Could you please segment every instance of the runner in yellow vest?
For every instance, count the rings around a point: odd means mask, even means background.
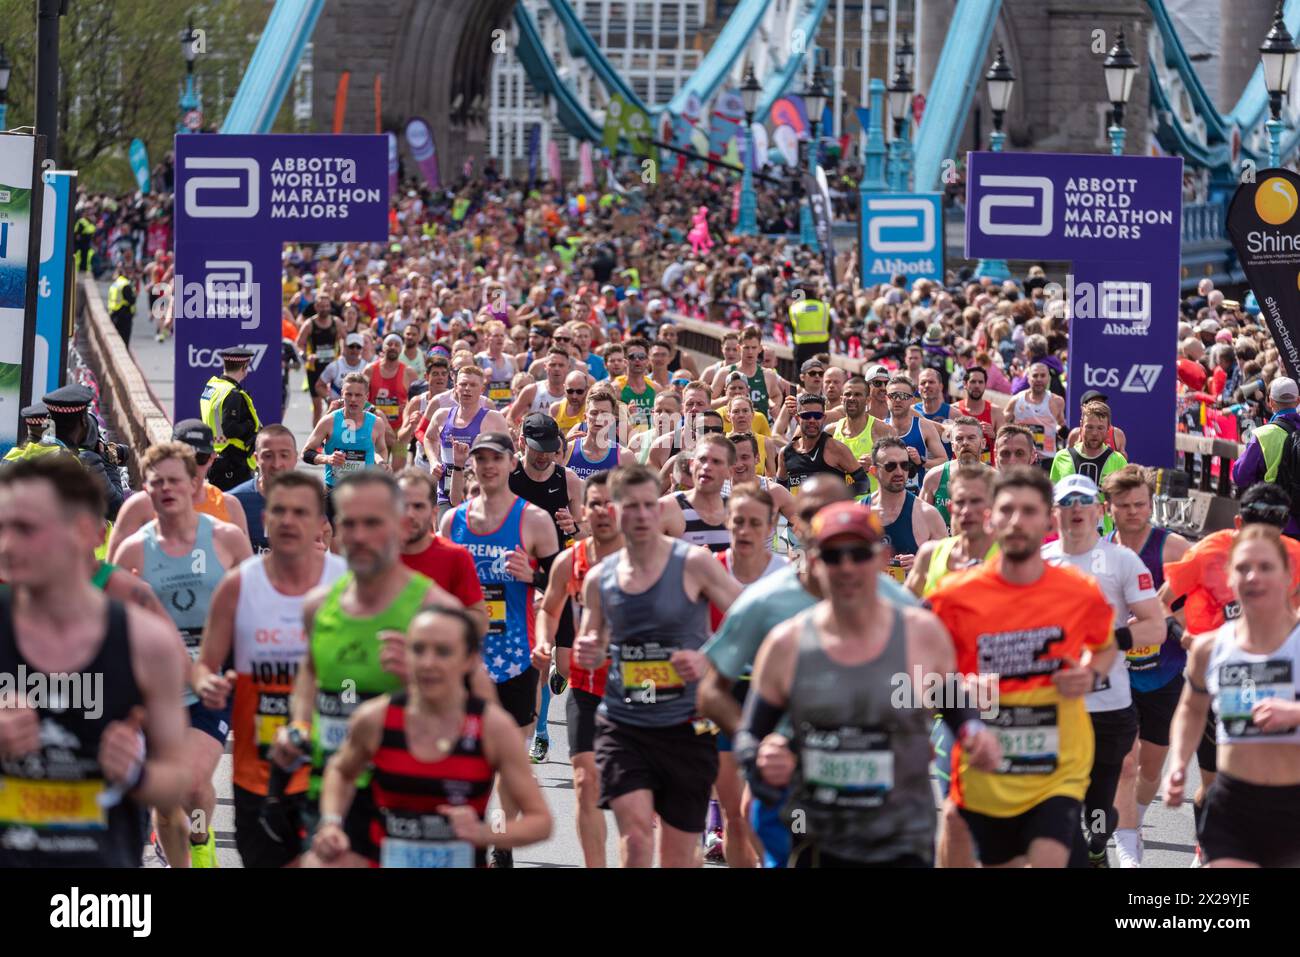
[[[254,443],[261,425],[251,396],[243,390],[241,383],[247,377],[254,353],[245,347],[230,347],[217,352],[223,362],[223,373],[209,380],[200,398],[201,419],[212,431],[215,438],[214,447],[217,458],[209,474],[209,481],[224,492],[252,478],[255,468]]]
[[[893,428],[883,421],[869,414],[867,410],[868,385],[864,377],[856,375],[847,379],[841,398],[845,413],[845,417],[837,421],[830,431],[833,438],[845,444],[864,467],[869,467],[874,443],[884,437],[895,434]],[[875,492],[879,486],[874,474],[870,476],[870,491]],[[869,492],[858,498],[863,502],[871,496]]]

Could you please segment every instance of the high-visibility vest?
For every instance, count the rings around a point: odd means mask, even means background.
[[[793,340],[796,345],[827,342],[829,338],[830,328],[829,310],[823,301],[812,299],[803,299],[789,306],[789,316],[793,332]]]
[[[236,384],[221,376],[212,376],[208,382],[200,398],[200,410],[202,419],[212,431],[214,438],[214,453],[220,456],[229,445],[246,453],[250,469],[256,469],[256,461],[252,450],[243,440],[225,437],[221,427],[223,406],[226,399],[237,390]],[[254,421],[255,429],[260,431],[261,424],[251,398],[246,392],[239,390],[240,394],[247,402]]]
[[[1272,483],[1276,480],[1286,439],[1288,434],[1284,428],[1276,423],[1271,422],[1254,430],[1254,435],[1259,444],[1266,468],[1264,481]]]
[[[108,300],[108,310],[111,315],[127,306],[123,292],[126,287],[130,284],[130,280],[125,276],[118,276],[111,285],[109,289]]]
[[[64,446],[57,444],[42,442],[30,442],[22,445],[16,445],[5,454],[3,461],[10,462],[36,458],[48,454],[66,450]]]

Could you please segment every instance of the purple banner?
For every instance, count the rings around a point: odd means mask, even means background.
[[[409,120],[405,128],[405,136],[409,147],[420,171],[430,187],[436,190],[440,185],[439,171],[435,144],[432,132],[428,124],[423,118],[416,117]]]
[[[388,172],[389,192],[390,196],[397,196],[399,185],[399,174],[400,166],[398,140],[396,134],[389,131],[386,135],[388,147]]]
[[[1072,262],[1064,289],[1049,289],[1049,297],[1059,296],[1070,319],[1067,415],[1071,426],[1078,424],[1080,396],[1090,388],[1106,395],[1114,424],[1126,430],[1128,460],[1149,466],[1170,467],[1175,463],[1177,334],[1181,245],[1182,159],[1127,156],[977,152],[968,154],[966,257]]]
[[[253,349],[255,357],[245,384],[264,423],[281,420],[280,326],[281,308],[281,255],[284,242],[381,241],[387,238],[388,186],[388,146],[384,135],[177,135],[176,140],[176,281],[171,305],[175,316],[175,420],[197,415],[202,387],[222,365],[216,351],[237,344]]]

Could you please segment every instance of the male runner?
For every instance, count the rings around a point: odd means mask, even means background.
[[[402,564],[426,577],[455,597],[470,616],[477,621],[480,634],[486,634],[488,623],[488,611],[473,559],[468,550],[434,533],[437,486],[429,472],[409,466],[397,476],[403,503],[403,521],[401,555]]]
[[[411,386],[417,378],[415,372],[401,361],[403,339],[395,334],[388,334],[383,341],[383,350],[380,356],[370,363],[363,374],[368,382],[368,400],[379,414],[386,418],[395,435],[402,424],[402,413],[408,399]],[[396,441],[391,450],[394,471],[398,471],[405,459],[405,445]]]
[[[298,459],[296,438],[290,429],[279,423],[264,425],[258,435],[255,446],[255,456],[257,463],[257,473],[252,479],[231,489],[230,494],[238,500],[246,517],[250,542],[256,554],[269,550],[269,542],[265,532],[262,518],[265,505],[265,496],[268,482],[280,473],[293,470]]]
[[[935,424],[914,411],[913,404],[916,398],[912,381],[905,375],[896,375],[890,379],[887,396],[890,404],[891,413],[888,422],[905,447],[913,469],[906,480],[907,490],[915,495],[919,493],[922,480],[927,470],[941,466],[947,459],[939,429]]]
[[[648,376],[648,343],[643,338],[635,337],[625,341],[624,349],[628,364],[627,373],[612,380],[619,401],[628,406],[629,419],[633,428],[648,427],[650,415],[654,407],[655,397],[657,391]]]
[[[1019,466],[1036,464],[1037,452],[1033,434],[1027,427],[1014,424],[1009,424],[1001,427],[998,431],[995,442],[993,462],[996,469],[1003,471]]]
[[[919,498],[923,501],[934,506],[942,518],[945,528],[949,527],[951,517],[949,507],[951,495],[951,477],[961,467],[980,464],[983,445],[983,436],[979,421],[970,416],[960,415],[951,421],[952,448],[957,454],[955,459],[944,462],[940,468],[928,471],[922,484]]]
[[[496,411],[502,412],[509,407],[511,400],[511,383],[517,370],[513,356],[503,352],[507,334],[505,324],[497,319],[486,324],[486,350],[476,353],[476,360],[479,367],[483,369],[487,380],[486,395]]]
[[[1124,765],[1115,800],[1120,819],[1115,833],[1116,853],[1121,867],[1140,866],[1142,858],[1141,829],[1146,813],[1157,792],[1169,744],[1172,719],[1181,694],[1186,657],[1181,641],[1183,626],[1172,616],[1166,618],[1166,629],[1160,642],[1128,649],[1125,654],[1133,701],[1138,713],[1139,729],[1137,746]],[[1139,466],[1131,465],[1109,475],[1103,485],[1116,528],[1110,539],[1133,550],[1144,563],[1158,593],[1165,582],[1164,565],[1179,561],[1190,547],[1185,537],[1151,523],[1154,483],[1149,473]]]
[[[366,339],[360,333],[352,333],[346,336],[343,354],[330,363],[321,374],[315,386],[314,396],[319,397],[324,404],[341,398],[343,383],[348,374],[364,374],[367,364],[363,356]]]
[[[306,356],[306,370],[307,390],[311,394],[313,422],[320,418],[327,394],[317,386],[323,371],[343,355],[344,328],[340,319],[332,313],[332,305],[329,295],[322,291],[316,301],[315,311],[310,321],[303,323],[300,328],[295,347]],[[359,342],[354,351],[359,359],[361,346]]]
[[[946,457],[952,458],[952,448],[949,441],[950,433],[949,428],[953,415],[952,406],[944,399],[943,382],[938,370],[931,368],[925,368],[920,371],[918,389],[922,400],[913,406],[914,412],[935,424],[938,429]]]
[[[897,437],[887,437],[876,443],[872,451],[873,465],[880,486],[870,497],[870,503],[882,522],[886,542],[890,547],[891,555],[886,561],[889,574],[900,584],[904,582],[920,548],[929,542],[944,538],[948,528],[936,509],[906,489],[910,449]]]
[[[1026,861],[1033,867],[1065,867],[1072,847],[1080,842],[1081,809],[1092,761],[1092,732],[1082,697],[1109,671],[1117,653],[1111,633],[1112,612],[1097,584],[1074,569],[1046,565],[1039,548],[1051,524],[1052,487],[1040,468],[1020,467],[1001,472],[995,482],[992,523],[1001,553],[999,559],[950,578],[929,596],[930,605],[952,635],[957,652],[957,671],[966,674],[997,674],[999,710],[994,722],[1004,754],[998,772],[988,773],[971,766],[961,745],[954,749],[953,796],[974,837],[979,859],[985,867],[1015,866]]]
[[[484,372],[477,365],[465,365],[457,373],[455,391],[456,403],[448,408],[441,408],[433,413],[423,441],[428,461],[441,463],[443,468],[439,483],[439,500],[440,518],[451,505],[450,493],[451,477],[463,467],[456,464],[453,443],[460,443],[469,447],[482,432],[509,432],[509,425],[499,411],[479,407],[485,383]]]
[[[568,470],[580,482],[599,472],[612,470],[620,464],[632,460],[632,453],[618,442],[618,411],[614,395],[606,387],[598,386],[587,395],[585,416],[586,428],[580,437],[576,438],[566,461]]]
[[[722,359],[707,366],[700,374],[699,380],[711,389],[717,377],[721,374],[725,381],[725,371],[739,363],[741,358],[740,332],[729,331],[724,333],[720,343]]]
[[[515,396],[506,413],[506,419],[512,426],[517,425],[530,413],[550,414],[551,408],[557,403],[563,403],[567,400],[566,379],[574,376],[570,372],[571,360],[569,354],[557,348],[551,350],[545,361],[546,376],[544,380],[528,384]],[[583,392],[585,397],[586,373],[578,373],[584,385]]]
[[[1050,476],[1053,483],[1057,483],[1067,476],[1077,474],[1087,477],[1096,485],[1101,486],[1109,475],[1128,465],[1126,457],[1104,444],[1110,423],[1110,409],[1105,403],[1094,401],[1085,406],[1081,417],[1082,439],[1079,445],[1058,450],[1051,460]],[[1109,533],[1113,528],[1113,522],[1108,512],[1103,517],[1104,532]],[[1100,501],[1106,501],[1103,494]]]
[[[597,709],[604,694],[608,667],[605,663],[593,670],[584,669],[571,661],[575,619],[581,618],[583,585],[591,568],[624,546],[623,536],[616,521],[609,495],[610,472],[596,472],[584,484],[584,521],[591,535],[560,552],[553,565],[540,610],[537,643],[533,651],[533,665],[540,671],[549,670],[553,659],[556,671],[569,681],[569,697],[566,701],[566,721],[575,800],[576,829],[586,867],[606,867],[606,822],[599,805],[599,780],[594,753]]]
[[[1097,529],[1101,511],[1099,490],[1088,478],[1070,475],[1054,487],[1055,515],[1061,538],[1042,547],[1044,557],[1050,564],[1069,565],[1095,579],[1114,611],[1116,642],[1121,652],[1154,645],[1165,637],[1164,610],[1156,598],[1152,577],[1136,554],[1124,546],[1100,539]],[[1113,803],[1123,764],[1137,739],[1138,717],[1132,702],[1125,656],[1117,655],[1108,675],[1084,699],[1094,731],[1094,759],[1084,806],[1090,865],[1108,867],[1106,847],[1119,817]]]
[[[890,416],[891,406],[887,395],[891,374],[888,368],[883,365],[878,364],[868,368],[864,374],[868,389],[867,413],[873,418],[886,422]]]
[[[707,668],[699,649],[707,639],[709,601],[725,612],[741,589],[707,550],[662,535],[658,476],[641,465],[616,470],[609,488],[625,543],[624,549],[598,564],[584,582],[582,622],[572,658],[582,668],[595,670],[610,656],[606,688],[597,716],[596,759],[600,773],[602,802],[612,808],[619,828],[623,867],[649,867],[654,858],[654,817],[659,817],[658,854],[662,867],[700,866],[700,839],[705,828],[708,803],[718,766],[716,744],[705,723],[695,721],[696,684]]]
[[[957,657],[942,624],[928,610],[891,607],[877,598],[875,585],[888,553],[880,520],[860,503],[838,503],[825,508],[813,520],[810,539],[810,571],[828,599],[774,630],[760,648],[737,750],[754,786],[761,783],[775,799],[780,789],[791,788],[786,820],[799,832],[790,861],[795,868],[845,866],[931,866],[934,846],[935,812],[929,778],[931,711],[897,706],[897,675],[908,675],[919,693],[924,675],[951,675]],[[998,741],[970,709],[945,708],[946,719],[958,730],[971,765],[993,771],[1001,759]],[[788,716],[793,732],[776,733],[778,723]]]
[[[368,385],[364,376],[358,373],[349,373],[345,378],[343,388],[343,408],[329,413],[317,423],[304,445],[302,456],[304,463],[324,465],[324,480],[328,496],[344,476],[379,465],[387,467],[387,425],[380,416],[365,410]],[[327,515],[333,522],[334,504],[331,497],[327,497]]]
[[[872,465],[871,454],[874,443],[888,436],[896,435],[895,430],[886,422],[871,415],[867,409],[868,383],[861,375],[847,378],[842,395],[843,418],[836,422],[830,432],[831,436],[845,445],[857,459],[861,468],[870,469]],[[870,491],[874,492],[878,487],[876,476],[870,475]]]
[[[565,376],[563,383],[563,398],[551,405],[547,411],[556,422],[562,434],[567,436],[574,427],[585,420],[586,404],[589,390],[587,374],[580,371],[574,371]]]
[[[675,414],[671,407],[665,407],[665,403],[676,401],[675,397],[662,402],[656,398],[656,409],[655,430],[662,430],[650,444],[648,458],[643,463],[663,474],[678,454],[692,448],[703,428],[702,416],[710,410],[709,392],[703,383],[692,383],[683,389],[680,401],[681,415]]]
[[[1014,395],[1005,408],[1004,412],[1007,422],[1023,425],[1031,430],[1040,460],[1051,460],[1057,453],[1058,433],[1066,428],[1065,399],[1049,391],[1050,371],[1044,363],[1035,362],[1029,366],[1027,374],[1028,388]],[[1060,478],[1054,474],[1051,481],[1056,481]],[[1097,476],[1090,476],[1097,482]]]
[[[796,510],[796,501],[791,492],[772,478],[756,475],[758,439],[751,433],[734,432],[726,436],[736,449],[736,457],[728,484],[724,482],[723,495],[729,495],[729,488],[744,484],[755,484],[766,492],[773,500],[777,513],[785,517],[788,522],[793,523]]]
[[[848,447],[822,430],[825,411],[825,397],[804,393],[797,398],[799,422],[798,430],[789,444],[782,450],[776,479],[797,495],[801,484],[814,474],[828,472],[850,480],[855,495],[869,494],[870,484],[867,472],[860,464]]]
[[[983,438],[983,453],[982,460],[986,463],[991,462],[996,437],[1004,423],[1003,411],[984,398],[987,385],[987,370],[978,365],[971,365],[966,371],[963,381],[964,397],[955,404],[954,408],[961,415],[969,416],[979,421]]]
[[[700,437],[691,455],[691,473],[694,487],[688,492],[678,492],[663,496],[660,502],[661,532],[669,537],[682,539],[690,544],[704,547],[715,553],[727,550],[732,541],[727,521],[727,500],[722,494],[723,483],[730,477],[736,454],[735,446],[722,435],[706,434]]]
[[[311,591],[303,601],[303,628],[307,635],[307,652],[297,671],[289,706],[290,724],[278,728],[269,758],[282,769],[295,770],[306,757],[311,763],[306,802],[302,810],[308,845],[318,823],[323,823],[318,805],[322,777],[327,760],[345,741],[348,719],[362,701],[400,688],[406,676],[403,634],[420,609],[437,606],[459,607],[457,600],[438,585],[399,563],[402,493],[395,479],[385,471],[365,470],[342,476],[334,490],[337,536],[349,569],[329,586]],[[342,824],[355,852],[373,852],[369,827],[376,813],[368,779],[363,778]],[[484,687],[482,672],[470,680],[476,690]]]
[[[347,570],[343,559],[317,547],[316,539],[324,517],[324,488],[315,476],[289,469],[269,481],[265,514],[268,551],[228,571],[212,595],[199,656],[193,670],[194,689],[206,708],[224,712],[233,700],[231,728],[234,739],[232,770],[236,845],[244,867],[284,867],[299,856],[298,828],[309,775],[306,766],[290,775],[268,763],[268,755],[278,730],[289,721],[289,700],[300,663],[307,650],[302,611],[307,592],[330,585]],[[233,658],[233,669],[226,670],[226,663]]]
[[[739,363],[725,367],[714,377],[712,383],[712,399],[718,399],[723,395],[727,382],[727,374],[734,370],[739,371],[749,383],[749,394],[755,413],[769,416],[770,409],[781,404],[783,394],[778,376],[775,371],[760,366],[760,354],[762,347],[762,333],[758,326],[750,325],[743,329],[740,336],[741,354]]]
[[[248,538],[239,528],[196,511],[192,502],[201,485],[193,449],[185,443],[174,441],[149,447],[139,463],[156,518],[125,540],[118,552],[116,562],[150,584],[181,633],[191,662],[198,660],[204,626],[213,595],[226,570],[234,568],[252,553]],[[230,709],[214,710],[203,705],[187,679],[183,703],[189,709],[190,726],[184,737],[184,756],[193,781],[180,805],[156,806],[156,830],[160,849],[171,867],[216,867],[215,836],[210,826],[216,805],[216,794],[211,780],[224,749],[230,721]]]
[[[9,586],[0,591],[0,673],[75,677],[76,687],[99,689],[77,709],[49,707],[55,702],[7,702],[0,715],[0,868],[68,868],[137,867],[141,865],[146,807],[178,804],[191,785],[183,753],[186,719],[178,704],[186,676],[172,627],[150,613],[103,597],[85,575],[68,575],[68,556],[90,555],[102,540],[104,493],[91,474],[69,456],[45,456],[13,463],[0,472],[0,575]]]
[[[496,687],[496,695],[520,728],[525,742],[530,741],[536,716],[538,671],[529,664],[534,628],[533,588],[544,589],[558,546],[553,518],[512,491],[509,485],[516,448],[507,433],[484,433],[478,436],[470,450],[480,494],[442,517],[441,534],[455,543],[467,547],[474,558],[489,612],[489,626],[483,649],[483,661]],[[494,867],[514,867],[509,849],[494,851]],[[520,811],[503,797],[503,809],[510,820]]]

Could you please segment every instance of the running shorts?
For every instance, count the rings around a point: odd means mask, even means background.
[[[1220,771],[1207,791],[1198,829],[1200,846],[1207,862],[1226,857],[1253,862],[1265,868],[1300,867],[1300,785],[1273,786],[1248,783]]]
[[[276,868],[285,867],[301,854],[302,819],[306,800],[305,792],[281,797],[280,802],[291,824],[295,825],[300,840],[283,845],[270,836],[261,824],[260,817],[266,797],[234,784],[233,789],[236,846],[244,868]]]
[[[536,718],[536,697],[539,672],[531,666],[520,674],[496,685],[497,694],[501,705],[514,719],[521,728],[531,724]]]
[[[1132,697],[1139,716],[1139,740],[1159,746],[1168,746],[1170,742],[1170,732],[1173,718],[1183,688],[1183,677],[1177,674],[1172,680],[1160,688],[1150,691],[1132,690]]]
[[[610,801],[632,791],[647,790],[652,792],[655,811],[667,825],[687,833],[703,833],[707,822],[708,805],[719,764],[716,744],[711,734],[697,734],[691,722],[663,728],[639,727],[617,723],[598,713],[595,754],[601,785],[601,807],[608,807]]]
[[[596,720],[596,713],[602,698],[583,690],[570,687],[565,707],[569,753],[573,755],[593,752],[595,748]]]
[[[988,867],[1003,864],[1027,853],[1030,843],[1037,838],[1051,838],[1070,850],[1081,839],[1082,801],[1058,795],[1048,798],[1022,814],[1006,818],[999,818],[961,808],[960,812],[970,829],[975,842],[978,860]]]
[[[188,707],[191,727],[206,733],[224,746],[229,732],[232,712],[230,702],[224,709],[214,710],[206,707],[200,702],[196,702]]]

